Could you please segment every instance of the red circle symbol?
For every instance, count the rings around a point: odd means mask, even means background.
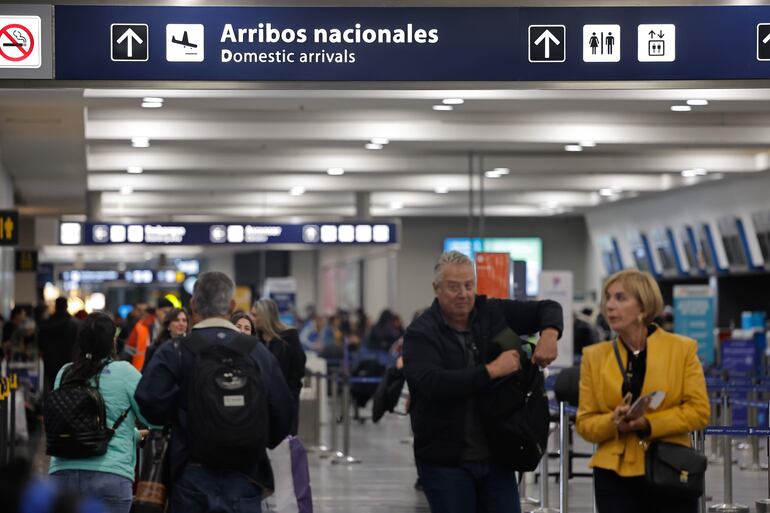
[[[31,55],[35,44],[34,38],[30,30],[22,24],[10,24],[0,29],[0,42],[6,37],[11,43],[4,43],[0,44],[0,56],[11,62],[18,62],[22,61]],[[26,33],[28,38],[27,48],[25,50],[25,44],[21,41],[18,40],[18,36],[11,33],[11,29],[19,29]],[[21,56],[17,57],[8,56],[4,49],[7,45],[14,46],[21,52]]]

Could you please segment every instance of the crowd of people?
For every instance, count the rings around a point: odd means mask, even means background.
[[[44,358],[51,397],[65,395],[84,385],[100,390],[104,405],[103,431],[107,442],[82,457],[72,454],[71,437],[57,438],[56,428],[46,425],[52,479],[68,493],[100,498],[107,511],[129,513],[138,442],[152,430],[170,431],[168,504],[171,512],[224,511],[260,512],[262,498],[276,488],[267,452],[298,430],[298,406],[307,349],[332,359],[341,347],[388,351],[400,345],[399,367],[408,386],[417,472],[432,513],[520,512],[515,470],[532,470],[541,458],[550,420],[541,371],[557,358],[563,326],[561,306],[557,302],[492,299],[477,295],[473,261],[456,251],[440,255],[433,275],[434,302],[405,328],[398,315],[386,310],[373,325],[362,311],[329,316],[308,315],[297,331],[281,322],[276,304],[267,298],[256,301],[250,311],[235,311],[233,280],[219,272],[202,273],[196,284],[188,312],[161,300],[153,309],[138,303],[119,334],[112,316],[97,312],[78,322],[66,313],[66,301],[57,300],[54,314],[38,329],[29,328],[25,312],[15,310],[3,330],[5,359]],[[582,347],[576,431],[598,447],[592,461],[597,511],[694,512],[703,485],[686,481],[702,479],[702,464],[689,452],[689,433],[706,425],[710,413],[704,377],[693,340],[672,333],[659,323],[664,308],[661,293],[652,275],[628,269],[609,277],[603,288],[601,312],[608,336],[591,333]],[[659,483],[648,475],[656,460],[675,450],[684,468],[674,483]],[[661,396],[653,412],[650,399],[637,408],[636,401],[652,394]],[[53,348],[48,341],[55,338],[63,345]]]

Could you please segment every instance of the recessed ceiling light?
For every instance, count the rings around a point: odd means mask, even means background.
[[[608,188],[603,188],[599,190],[599,195],[603,197],[611,197],[620,192],[620,189],[614,187],[610,187]]]
[[[122,186],[119,191],[121,195],[129,195],[133,193],[133,188],[130,186]]]
[[[670,107],[671,111],[678,112],[688,112],[692,110],[692,108],[688,105],[674,105]]]
[[[565,151],[570,152],[579,152],[583,150],[582,146],[578,144],[569,144],[564,147]]]
[[[304,187],[300,186],[294,186],[289,190],[289,194],[292,196],[300,196],[304,194],[306,190]]]
[[[139,166],[128,166],[126,171],[130,174],[139,174],[143,173],[143,168]]]
[[[150,146],[150,141],[148,137],[144,136],[135,136],[131,138],[132,146],[136,148],[146,148]]]
[[[381,150],[383,147],[383,145],[374,143],[367,143],[364,147],[368,150]]]
[[[691,99],[686,101],[687,105],[692,106],[705,106],[709,104],[708,100],[702,99]]]
[[[505,167],[497,167],[492,170],[497,174],[500,175],[506,175],[510,174],[510,169]]]
[[[692,169],[687,169],[682,171],[681,174],[684,177],[690,178],[700,176],[704,176],[708,174],[707,170],[706,170],[702,168],[696,168]]]
[[[449,188],[446,186],[436,186],[434,190],[436,194],[446,194],[449,192]]]
[[[433,105],[432,109],[438,111],[451,111],[453,110],[453,106],[451,105]]]
[[[460,98],[448,98],[442,100],[442,103],[446,105],[459,105],[463,104],[465,100]]]
[[[389,204],[390,209],[395,210],[402,209],[404,205],[403,202],[399,201],[391,201]]]
[[[499,178],[503,175],[502,174],[497,172],[497,171],[492,170],[490,171],[486,171],[484,174],[486,178]]]
[[[596,146],[596,142],[592,141],[582,141],[578,144],[581,146],[585,148],[592,148]]]
[[[344,174],[344,169],[340,167],[332,167],[327,170],[327,174],[333,176],[339,176]]]
[[[389,139],[382,137],[373,137],[370,142],[373,144],[384,145],[386,145],[390,143]]]
[[[146,101],[141,103],[141,107],[144,108],[159,108],[163,107],[163,103],[157,102],[146,102]]]
[[[144,97],[142,101],[148,103],[161,103],[161,105],[164,101],[164,98],[160,97]]]

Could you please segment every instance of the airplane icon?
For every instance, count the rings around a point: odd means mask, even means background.
[[[190,43],[187,31],[184,31],[183,34],[182,39],[180,40],[172,36],[171,41],[173,43],[181,45],[188,48],[196,48],[199,46],[196,44]]]

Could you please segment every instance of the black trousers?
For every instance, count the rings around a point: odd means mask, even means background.
[[[648,487],[643,476],[637,477],[622,477],[613,471],[599,468],[594,468],[594,477],[595,495],[598,513],[697,513],[698,507],[698,500],[694,499],[668,496],[658,493]]]

